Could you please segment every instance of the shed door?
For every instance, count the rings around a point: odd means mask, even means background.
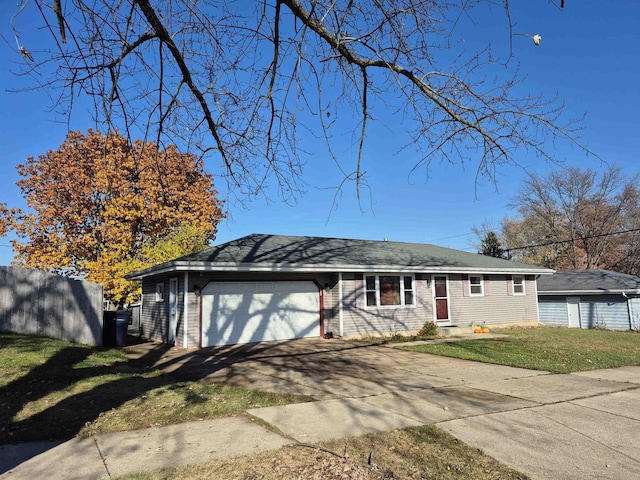
[[[580,328],[581,324],[580,319],[580,297],[567,297],[568,326],[572,328]]]
[[[284,281],[282,282],[218,282],[207,285],[202,292],[202,346],[228,345],[244,343],[314,337],[320,335],[319,289],[313,282]]]

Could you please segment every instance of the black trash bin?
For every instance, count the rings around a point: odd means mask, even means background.
[[[116,312],[115,323],[115,347],[124,347],[126,344],[126,339],[128,327],[130,316],[130,312],[125,310],[121,310]]]
[[[116,345],[116,311],[103,311],[103,345],[112,347]]]

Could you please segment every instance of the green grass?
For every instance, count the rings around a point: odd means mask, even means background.
[[[496,330],[492,332],[506,334],[506,337],[490,339],[481,338],[470,340],[438,344],[400,347],[414,351],[490,363],[561,373],[567,373],[586,370],[634,365],[640,365],[640,333],[612,331],[544,327],[536,328],[517,328]]]
[[[494,480],[527,480],[527,476],[500,463],[478,450],[467,445],[434,426],[420,426],[389,432],[377,433],[326,442],[319,445],[325,450],[303,446],[290,446],[252,456],[212,461],[203,465],[193,466],[181,466],[173,469],[129,475],[121,478],[129,480],[164,480],[176,478],[183,480],[202,480],[214,478],[218,480],[248,479],[257,480],[287,480],[311,478],[335,479],[342,478],[355,478],[363,480],[418,479],[450,480],[459,479]]]
[[[293,403],[309,400],[304,397],[191,381],[186,381],[152,368],[156,357],[130,361],[122,350],[97,348],[45,338],[0,333],[0,443],[66,438],[74,436],[142,428],[235,414],[256,407]]]

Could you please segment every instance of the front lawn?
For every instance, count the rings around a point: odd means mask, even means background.
[[[507,334],[502,338],[483,338],[447,343],[401,347],[409,350],[483,362],[561,373],[567,373],[586,370],[634,365],[640,365],[640,333],[546,327],[518,328],[495,330],[492,332]]]
[[[37,440],[59,439],[82,435],[143,428],[200,419],[207,419],[244,412],[248,408],[294,403],[308,400],[307,398],[220,385],[181,381],[173,376],[152,368],[155,358],[129,360],[121,350],[97,348],[46,338],[0,333],[0,444]]]
[[[214,478],[218,480],[246,479],[259,480],[299,480],[353,479],[364,480],[418,479],[448,480],[459,479],[494,480],[527,480],[527,476],[500,463],[480,451],[465,444],[434,426],[422,426],[331,441],[320,444],[321,449],[304,446],[290,446],[252,456],[212,461],[204,465],[179,467],[160,471],[134,474],[122,478],[129,480],[162,480],[178,478],[182,480],[206,480]]]

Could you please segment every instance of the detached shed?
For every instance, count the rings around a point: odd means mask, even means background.
[[[565,326],[579,328],[604,328],[614,330],[640,330],[640,277],[604,270],[596,270],[582,270],[560,271],[552,275],[539,277],[537,281],[539,317],[540,322],[548,325]]]

